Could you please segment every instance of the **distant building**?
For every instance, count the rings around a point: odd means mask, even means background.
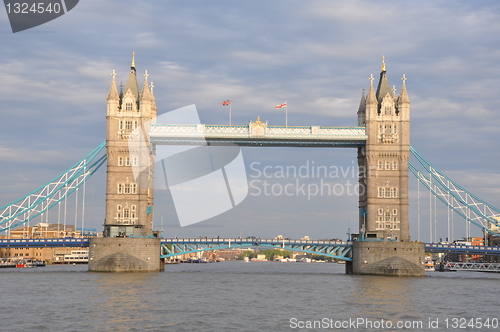
[[[32,259],[49,263],[61,263],[65,262],[67,263],[70,261],[64,261],[66,256],[70,257],[75,254],[75,251],[81,252],[86,251],[87,259],[88,262],[88,248],[73,247],[45,248],[25,247],[23,248],[0,248],[0,258],[17,258]],[[22,239],[49,238],[82,238],[80,230],[77,230],[74,225],[70,225],[43,223],[39,223],[33,226],[24,226],[10,231],[10,237],[2,236],[3,238]],[[79,258],[78,261],[81,262],[85,260]]]

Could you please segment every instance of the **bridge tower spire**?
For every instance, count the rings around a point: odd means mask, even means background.
[[[366,238],[392,238],[401,241],[409,241],[408,203],[408,161],[410,153],[410,104],[404,79],[400,94],[397,98],[391,89],[387,75],[385,60],[383,57],[382,69],[376,92],[374,90],[371,76],[370,87],[365,104],[365,123],[368,139],[365,146],[358,149],[358,164],[361,170],[360,183],[363,189],[359,199],[360,219],[360,229]],[[358,110],[358,123],[361,115]]]

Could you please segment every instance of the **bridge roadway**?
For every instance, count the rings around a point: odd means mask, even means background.
[[[191,125],[157,124],[151,125],[148,135],[152,144],[163,145],[219,145],[234,144],[242,146],[276,146],[299,147],[357,147],[365,145],[368,137],[364,127],[334,127],[312,126],[295,126],[291,127],[279,126],[270,126],[262,122],[252,122],[247,125],[209,125],[205,124]]]
[[[336,247],[339,253],[347,254],[348,250],[352,247],[352,242],[348,241],[320,240],[269,239],[251,238],[166,238],[161,240],[163,246],[169,245],[178,247],[183,246],[190,246],[193,248],[198,245],[205,245],[197,251],[256,246],[264,246],[309,252],[309,248],[313,248],[315,254],[332,253]],[[41,247],[89,247],[90,238],[41,238],[39,239],[0,239],[0,248]],[[431,252],[494,255],[500,255],[500,247],[486,246],[473,246],[450,244],[442,244],[426,243],[425,248],[426,252]],[[181,253],[174,253],[177,255]]]

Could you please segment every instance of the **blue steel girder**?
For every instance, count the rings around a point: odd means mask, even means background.
[[[342,247],[340,246],[336,247],[332,247],[309,245],[284,245],[286,246],[275,244],[262,244],[260,246],[286,250],[303,252],[325,256],[347,261],[352,261],[352,257],[347,257],[351,255],[351,247]]]
[[[59,176],[40,188],[8,205],[0,207],[0,231],[8,230],[23,224],[47,211],[58,204],[76,190],[104,164],[107,159],[105,155],[97,157],[105,147],[105,141],[75,165]]]
[[[497,208],[485,202],[462,187],[445,175],[431,164],[412,147],[411,152],[417,159],[424,168],[424,172],[422,172],[414,165],[410,162],[407,164],[409,169],[421,183],[435,195],[442,202],[459,215],[483,230],[499,237],[500,221],[495,218],[500,218],[500,210]]]
[[[238,248],[243,248],[255,246],[259,246],[278,249],[311,253],[348,261],[352,261],[351,244],[347,242],[339,243],[328,241],[306,241],[298,240],[278,241],[269,239],[265,239],[256,241],[215,239],[211,240],[187,239],[167,239],[162,242],[163,253],[160,258],[166,258],[181,255],[213,250],[224,250]],[[172,246],[169,249],[168,245]]]

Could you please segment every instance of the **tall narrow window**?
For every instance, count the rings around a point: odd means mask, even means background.
[[[123,166],[123,157],[118,157],[118,166]]]

